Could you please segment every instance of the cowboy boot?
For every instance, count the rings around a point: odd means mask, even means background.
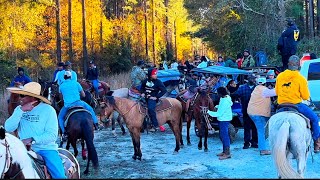
[[[314,142],[314,153],[316,153],[320,152],[320,138],[319,138],[315,141]]]
[[[219,159],[220,160],[224,160],[230,158],[231,158],[230,149],[230,147],[227,147],[225,151],[224,155],[220,156]]]

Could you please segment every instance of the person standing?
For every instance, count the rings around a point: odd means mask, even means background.
[[[141,97],[145,97],[146,99],[147,104],[148,108],[148,113],[152,122],[153,126],[150,130],[152,132],[156,131],[160,128],[161,131],[164,131],[163,127],[159,127],[156,115],[155,107],[156,109],[156,104],[159,100],[167,91],[163,83],[163,82],[158,79],[157,78],[157,69],[155,68],[149,68],[147,77],[142,83],[140,93],[141,91]]]
[[[248,149],[249,147],[258,148],[258,141],[257,130],[253,122],[249,116],[247,112],[248,105],[251,95],[251,94],[254,89],[256,85],[256,76],[252,75],[249,75],[248,79],[248,83],[241,85],[238,89],[234,94],[235,98],[241,97],[240,98],[240,99],[242,107],[243,118],[244,134],[244,144],[243,149]]]
[[[215,112],[208,110],[207,113],[212,117],[217,117],[217,118],[219,125],[219,135],[223,145],[223,152],[216,155],[219,156],[219,160],[224,160],[230,158],[231,158],[230,149],[230,139],[228,129],[230,122],[232,119],[232,110],[231,105],[232,107],[233,103],[226,88],[224,87],[219,87],[217,90],[218,95],[220,98],[219,104],[217,107],[217,112]]]
[[[86,78],[88,80],[91,82],[95,91],[95,95],[96,99],[100,99],[99,92],[99,82],[98,78],[99,72],[98,74],[98,69],[92,60],[91,62],[90,60],[89,64],[89,68],[87,69]]]
[[[251,54],[250,55],[250,51],[247,49],[245,49],[243,53],[243,59],[241,67],[243,68],[246,67],[255,67],[255,61]]]
[[[288,60],[290,56],[295,55],[297,51],[297,45],[299,40],[300,42],[300,32],[293,20],[289,19],[288,21],[287,19],[287,29],[284,31],[282,33],[278,40],[277,48],[282,58],[283,70],[284,72],[287,68],[288,70]]]
[[[50,105],[50,101],[44,97],[40,95],[41,89],[41,85],[36,82],[30,82],[26,84],[21,88],[13,87],[6,88],[8,91],[20,95],[20,100],[21,104],[15,108],[13,113],[5,122],[4,126],[6,131],[11,132],[11,133],[17,130],[19,137],[23,143],[27,146],[32,146],[32,150],[43,157],[45,164],[53,179],[66,179],[63,164],[58,152],[58,146],[56,142],[58,135],[58,124],[56,112],[54,108]],[[15,149],[15,151],[19,151],[19,149]]]
[[[255,88],[251,94],[251,97],[249,102],[248,105],[247,111],[250,118],[251,118],[255,125],[257,129],[258,137],[258,146],[260,151],[260,155],[270,155],[271,153],[268,149],[267,151],[265,136],[265,129],[266,123],[270,117],[271,115],[271,100],[270,96],[264,96],[264,91],[268,91],[269,89],[265,86],[266,84],[266,78],[262,77],[258,79],[258,84]]]
[[[308,82],[299,72],[300,61],[298,56],[292,55],[288,61],[288,69],[282,72],[278,75],[276,80],[275,91],[278,97],[278,105],[287,103],[294,104],[298,107],[298,111],[305,116],[310,120],[312,135],[314,142],[314,152],[316,153],[320,152],[320,137],[319,124],[319,120],[317,116],[310,107],[303,103],[302,104],[302,100],[310,100],[310,92],[308,88]]]

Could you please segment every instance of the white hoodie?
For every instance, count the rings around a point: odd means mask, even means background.
[[[220,102],[219,103],[217,112],[214,112],[209,110],[207,111],[209,115],[213,117],[217,117],[217,120],[220,121],[231,121],[232,119],[232,110],[231,105],[232,107],[233,103],[230,96],[228,94],[226,97],[222,98],[220,98]]]

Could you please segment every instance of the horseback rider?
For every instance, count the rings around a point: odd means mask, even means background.
[[[77,81],[77,74],[76,72],[72,70],[72,65],[71,67],[72,63],[69,61],[67,61],[64,65],[64,70],[58,72],[56,76],[56,80],[55,78],[54,82],[58,81],[57,82],[57,83],[59,86],[65,81],[64,76],[64,75],[66,71],[70,71],[72,74],[71,80],[78,82]]]
[[[52,82],[55,82],[56,77],[58,73],[59,72],[63,70],[64,70],[64,63],[63,62],[59,62],[57,65],[57,68],[54,72],[54,73],[53,77]]]
[[[67,140],[67,133],[65,132],[64,123],[64,118],[68,110],[68,108],[75,106],[80,106],[87,110],[91,113],[93,120],[94,126],[97,131],[98,127],[98,120],[96,115],[92,107],[85,102],[80,99],[80,95],[85,98],[85,94],[80,84],[76,81],[71,80],[72,78],[72,73],[69,71],[65,71],[64,77],[65,81],[59,86],[59,91],[62,95],[63,97],[64,105],[60,111],[59,115],[58,116],[59,125],[61,130],[62,138],[63,142]]]
[[[18,75],[16,76],[15,77],[11,83],[10,83],[9,87],[13,87],[18,85],[19,86],[21,85],[22,86],[30,82],[31,82],[31,80],[28,76],[24,74],[24,69],[22,67],[18,67]]]
[[[280,73],[276,79],[275,90],[278,97],[278,105],[286,103],[295,104],[297,107],[299,112],[305,116],[310,120],[312,135],[314,142],[314,152],[316,153],[320,152],[320,146],[319,121],[317,115],[312,111],[313,110],[301,101],[310,99],[310,93],[308,87],[308,83],[306,79],[299,73],[300,60],[298,56],[292,55],[288,61],[288,69]]]
[[[89,63],[89,67],[86,74],[86,79],[90,81],[92,84],[95,91],[95,95],[97,99],[100,99],[99,94],[99,82],[98,78],[99,72],[98,74],[98,69],[94,63],[95,62],[91,61]]]
[[[147,77],[142,83],[140,93],[141,91],[141,97],[145,97],[146,99],[147,104],[148,108],[148,113],[150,117],[153,127],[149,130],[152,132],[157,131],[159,127],[158,122],[156,115],[155,108],[156,108],[156,104],[159,100],[167,91],[163,83],[163,82],[158,79],[157,78],[157,69],[155,68],[149,68],[148,71]],[[164,131],[164,127],[162,125],[159,130]]]
[[[132,85],[131,88],[139,91],[141,87],[141,83],[145,78],[146,80],[146,74],[143,69],[144,65],[145,67],[145,62],[143,60],[139,60],[137,63],[137,65],[132,68],[130,75]]]
[[[49,105],[51,102],[44,97],[40,95],[41,89],[41,85],[36,82],[31,82],[24,85],[23,88],[11,87],[7,88],[8,92],[19,94],[20,96],[21,105],[17,106],[14,111],[12,115],[5,121],[5,127],[6,131],[11,132],[18,131],[19,137],[26,146],[29,147],[32,145],[32,149],[38,154],[42,156],[50,174],[52,178],[61,179],[66,178],[62,161],[59,155],[58,150],[58,144],[57,146],[56,141],[58,134],[58,124],[57,119],[56,112],[53,107]],[[17,148],[16,151],[20,151]]]

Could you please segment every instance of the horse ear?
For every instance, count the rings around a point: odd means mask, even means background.
[[[5,137],[5,130],[3,126],[1,126],[0,129],[0,138],[2,141]]]
[[[112,96],[112,95],[114,91],[110,91],[105,94],[108,96]]]

